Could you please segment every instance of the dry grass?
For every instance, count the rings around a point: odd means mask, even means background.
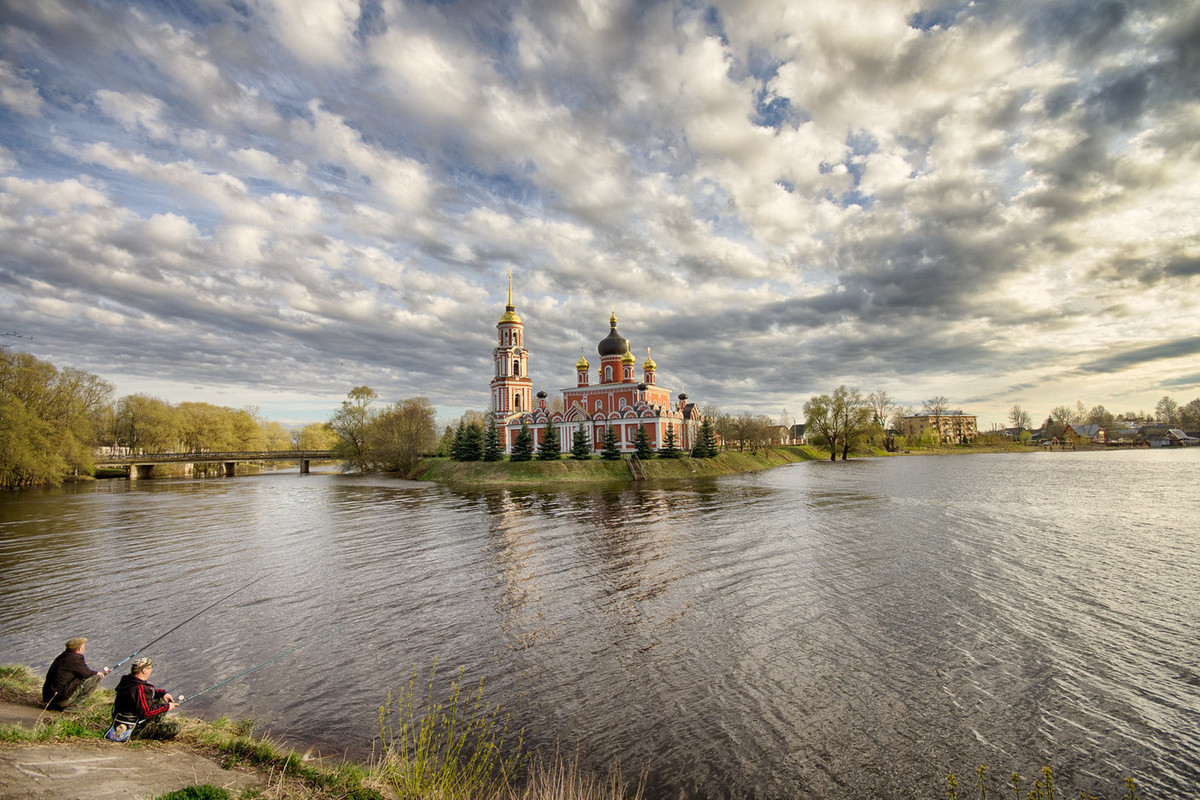
[[[615,764],[605,776],[580,770],[577,756],[566,761],[557,751],[552,759],[535,758],[529,769],[528,780],[520,789],[510,789],[507,795],[499,800],[641,800],[644,796],[645,773],[641,775],[636,784],[631,785],[623,776],[619,766]]]

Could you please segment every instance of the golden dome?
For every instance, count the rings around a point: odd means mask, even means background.
[[[656,364],[650,355],[650,349],[648,346],[647,351],[647,359],[642,365],[643,370],[650,370],[652,371],[656,369]]]
[[[508,300],[505,313],[501,318],[498,323],[522,323],[521,318],[516,314],[512,299],[512,276],[511,271],[508,274]]]
[[[576,370],[586,370],[590,366],[583,353],[581,349],[581,356],[576,365]]]
[[[636,359],[633,355],[631,351],[627,350],[622,356],[621,360],[623,364],[632,364],[636,363]]]

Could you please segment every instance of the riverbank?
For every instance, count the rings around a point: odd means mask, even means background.
[[[494,708],[462,702],[453,685],[451,699],[418,719],[411,717],[411,696],[399,698],[401,709],[391,708],[391,696],[380,710],[381,719],[399,715],[389,731],[397,737],[366,765],[302,754],[278,742],[253,735],[253,721],[223,718],[208,723],[172,712],[182,728],[172,741],[107,742],[103,737],[110,720],[114,694],[109,688],[96,691],[77,711],[49,712],[39,704],[41,680],[25,665],[0,665],[0,798],[7,800],[340,800],[441,800],[448,797],[506,800],[643,800],[642,784],[626,784],[616,764],[606,777],[580,773],[576,762],[558,757],[529,759],[518,744],[513,754],[502,758]],[[459,759],[461,752],[492,752],[491,757]]]
[[[500,462],[459,462],[440,457],[424,460],[408,477],[418,480],[440,482],[455,485],[545,485],[612,483],[626,483],[635,479],[629,459],[607,460],[596,458],[576,460],[565,457],[554,461]],[[827,459],[829,455],[809,446],[779,446],[748,452],[726,451],[713,458],[653,458],[638,462],[647,480],[689,480],[701,477],[716,477],[759,471],[798,462]]]
[[[365,768],[353,764],[325,763],[311,753],[302,754],[252,734],[253,723],[221,718],[211,723],[173,713],[182,728],[176,740],[114,743],[102,739],[111,717],[113,690],[99,689],[77,710],[69,712],[46,711],[39,705],[41,680],[25,665],[0,665],[0,797],[10,800],[121,800],[132,798],[160,798],[198,786],[214,787],[214,793],[193,795],[198,798],[240,798],[318,800],[349,797],[353,800],[389,800],[397,795]]]

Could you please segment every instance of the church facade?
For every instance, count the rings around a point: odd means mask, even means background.
[[[535,398],[530,373],[530,354],[524,343],[523,321],[514,309],[510,282],[507,306],[497,325],[498,336],[493,355],[495,369],[491,384],[490,412],[494,418],[505,454],[510,454],[523,424],[533,433],[535,452],[541,445],[549,428],[556,428],[561,453],[571,453],[576,432],[582,425],[596,454],[603,449],[607,429],[612,426],[621,452],[633,452],[637,428],[642,426],[653,449],[661,449],[667,441],[668,430],[673,430],[676,446],[686,452],[694,448],[700,423],[698,411],[682,391],[673,403],[669,389],[656,384],[657,365],[648,353],[641,366],[641,381],[636,376],[636,360],[628,341],[618,333],[615,309],[610,319],[610,331],[597,345],[596,383],[591,382],[591,364],[582,354],[575,366],[576,386],[562,389],[561,409],[548,407],[546,391],[539,391]]]

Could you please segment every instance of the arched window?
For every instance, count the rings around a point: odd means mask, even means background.
[[[520,393],[514,393],[513,398],[513,409],[518,412],[521,411],[521,397]]]
[[[520,376],[520,361],[515,359],[513,361],[513,374],[516,378]]]
[[[605,369],[605,382],[611,382],[612,378],[612,367],[608,365]]]

